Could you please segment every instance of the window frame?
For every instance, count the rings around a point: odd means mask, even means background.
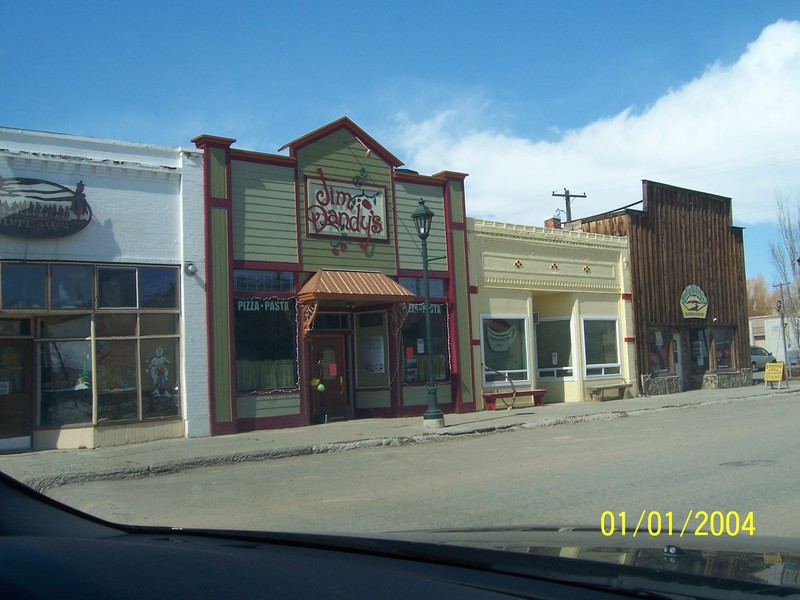
[[[489,381],[486,374],[495,370],[486,363],[486,349],[485,322],[490,320],[523,321],[523,331],[517,334],[523,337],[523,348],[525,355],[523,359],[524,369],[497,369],[496,371],[511,379],[515,385],[528,385],[532,384],[531,368],[530,320],[528,314],[520,313],[480,313],[480,343],[482,371],[481,379],[483,386],[495,387],[504,386],[509,386],[508,380],[504,378],[496,381]],[[525,378],[515,379],[509,375],[513,373],[523,373]]]
[[[582,316],[581,321],[583,370],[584,380],[609,379],[619,379],[622,375],[622,364],[619,316],[607,316],[593,315],[591,316]],[[586,323],[591,321],[614,322],[614,339],[616,354],[616,362],[590,363],[588,353],[586,329]],[[590,369],[594,370],[601,369],[600,373],[590,373]]]

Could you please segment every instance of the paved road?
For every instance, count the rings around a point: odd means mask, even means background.
[[[736,511],[741,521],[752,510],[757,534],[800,536],[800,522],[796,517],[800,499],[800,400],[793,394],[757,400],[690,407],[635,417],[493,434],[475,438],[389,448],[370,448],[345,452],[194,469],[182,473],[129,480],[78,483],[51,489],[50,495],[112,520],[149,524],[197,527],[369,532],[423,528],[562,523],[599,525],[603,511],[627,512],[630,529],[643,511],[660,511],[665,528],[669,510],[678,529],[690,511]]]

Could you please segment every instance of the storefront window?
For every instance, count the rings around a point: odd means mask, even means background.
[[[484,383],[504,382],[507,377],[516,381],[525,381],[529,380],[528,363],[527,330],[527,318],[518,316],[493,316],[481,315],[481,322],[483,362],[485,366],[484,373]]]
[[[74,309],[91,308],[93,301],[93,267],[89,265],[51,265],[50,289],[51,307],[55,309]]]
[[[585,319],[583,322],[586,377],[609,375],[618,375],[621,371],[621,367],[618,348],[617,319]]]
[[[657,328],[650,331],[649,341],[650,371],[653,375],[672,372],[671,357],[672,332],[668,329],[662,328]]]
[[[91,347],[89,341],[51,341],[37,344],[37,350],[39,366],[39,383],[40,397],[38,423],[42,426],[57,426],[92,422],[92,406],[93,402],[91,385],[92,371]]]
[[[712,329],[713,342],[715,355],[715,366],[717,370],[731,369],[734,365],[733,354],[733,332],[731,328],[716,327]]]
[[[3,308],[41,308],[46,307],[46,264],[7,263],[2,265],[2,302]]]
[[[134,336],[136,332],[137,314],[113,313],[110,314],[98,314],[95,318],[95,326],[96,336],[101,337],[123,336],[127,337]]]
[[[404,381],[409,383],[420,382],[427,382],[429,378],[428,374],[429,360],[426,348],[426,332],[424,303],[412,303],[409,307],[409,312],[403,324],[402,331],[402,339],[404,362]],[[447,335],[447,317],[446,304],[431,304],[430,309],[432,340],[433,373],[435,380],[444,380],[449,379],[449,359]]]
[[[236,388],[238,392],[296,388],[298,384],[297,373],[297,333],[295,300],[280,298],[237,298],[234,302],[234,325],[236,364]]]
[[[556,319],[542,320],[536,328],[537,360],[538,376],[542,378],[566,378],[573,377],[571,320],[567,317]]]
[[[146,419],[179,415],[179,391],[177,385],[177,375],[180,367],[179,362],[180,352],[177,338],[142,339],[140,343],[140,362],[144,374],[142,378],[142,417]]]
[[[96,352],[98,400],[98,422],[129,420],[138,419],[137,367],[136,340],[98,340],[96,344]]]

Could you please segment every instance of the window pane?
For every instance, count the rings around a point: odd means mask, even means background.
[[[23,264],[7,263],[2,265],[2,302],[4,308],[43,308],[46,304],[45,284],[46,274],[46,264]]]
[[[144,371],[144,375],[142,380],[143,418],[155,418],[179,415],[180,400],[177,376],[179,372],[179,344],[177,338],[166,338],[164,339],[150,339],[141,341],[141,361]]]
[[[88,338],[91,334],[91,315],[77,315],[75,316],[62,316],[42,318],[38,319],[37,324],[38,336],[44,338]]]
[[[651,374],[667,373],[671,372],[671,354],[672,334],[671,330],[660,328],[651,330],[649,342],[650,364],[650,368]]]
[[[236,381],[237,391],[244,392],[257,390],[278,389],[293,389],[297,387],[297,334],[295,301],[290,299],[278,299],[274,301],[255,299],[251,302],[235,302],[234,325],[236,364]]]
[[[614,364],[618,363],[616,321],[610,320],[584,320],[585,351],[586,361],[587,365]]]
[[[98,390],[98,422],[138,419],[136,372],[137,374],[136,344],[135,340],[96,341],[97,382]]]
[[[424,278],[402,277],[398,277],[398,283],[419,297],[424,297]],[[431,298],[442,298],[445,296],[444,287],[445,280],[434,278],[429,278],[430,294]]]
[[[234,271],[234,291],[277,292],[292,292],[294,289],[294,272],[277,271],[235,270]]]
[[[140,335],[144,336],[159,335],[169,335],[178,333],[178,314],[152,314],[144,313],[139,316]]]
[[[703,329],[691,329],[689,333],[690,339],[690,347],[692,359],[691,366],[693,372],[704,372],[709,368],[708,357],[709,356],[708,347],[709,349],[707,332]]]
[[[543,377],[557,377],[572,376],[571,345],[572,341],[570,319],[559,319],[555,320],[541,321],[536,328],[537,358],[539,374]]]
[[[136,308],[136,270],[131,268],[100,268],[98,270],[98,306],[102,308],[127,307]]]
[[[528,362],[525,335],[525,320],[520,318],[485,318],[482,324],[482,337],[484,361],[487,368],[507,374],[514,380],[524,380],[528,378],[527,366]],[[485,374],[486,381],[504,381],[504,377],[490,371]]]
[[[95,318],[95,332],[97,337],[128,336],[134,336],[136,332],[136,314],[97,314]]]
[[[139,268],[139,308],[177,308],[178,304],[177,277],[178,269],[168,267],[164,268]]]
[[[89,341],[67,341],[65,342],[49,342],[37,344],[40,379],[39,425],[44,426],[57,426],[76,423],[92,423],[91,357]]]
[[[412,303],[402,329],[402,338],[404,357],[404,382],[428,382],[429,355],[426,351],[426,333],[424,303]],[[447,338],[447,315],[445,305],[441,304],[431,304],[431,316],[433,372],[435,380],[442,380],[449,379],[449,362]]]
[[[52,265],[50,291],[52,308],[59,309],[91,308],[93,299],[93,268],[88,265]]]

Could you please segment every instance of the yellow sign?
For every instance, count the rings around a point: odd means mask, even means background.
[[[765,389],[768,381],[772,387],[772,382],[779,382],[779,390],[782,382],[787,380],[787,389],[788,387],[788,383],[784,366],[784,363],[780,362],[774,362],[765,364],[764,383]]]

